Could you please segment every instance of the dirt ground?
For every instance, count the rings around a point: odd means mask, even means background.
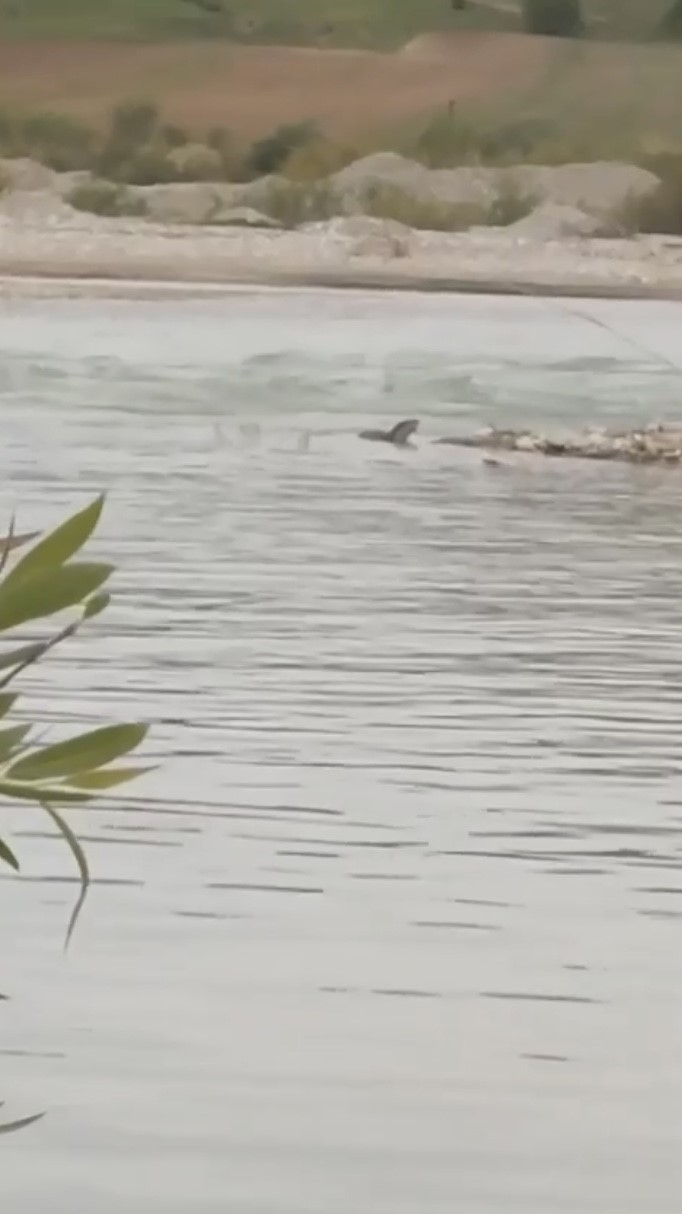
[[[386,130],[433,113],[452,102],[508,116],[522,108],[590,123],[593,115],[606,111],[617,124],[627,123],[676,136],[682,125],[682,46],[632,45],[535,38],[517,34],[471,32],[420,36],[397,53],[274,46],[249,46],[221,41],[159,43],[22,41],[0,43],[0,106],[63,111],[95,123],[120,101],[147,97],[161,106],[168,118],[196,131],[222,125],[246,140],[270,131],[282,122],[314,118],[329,135],[346,137]]]
[[[472,33],[444,39],[429,36],[414,41],[397,54],[347,50],[249,46],[219,42],[157,44],[102,42],[21,42],[0,44],[0,106],[55,109],[96,121],[116,102],[147,96],[162,105],[169,118],[191,128],[221,124],[245,136],[259,135],[282,122],[314,117],[327,132],[339,135],[380,127],[444,107],[451,101],[485,102],[501,90],[525,89],[540,84],[554,53],[551,41],[510,35]]]

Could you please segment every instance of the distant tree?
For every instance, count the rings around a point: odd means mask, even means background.
[[[663,37],[668,37],[677,39],[682,38],[682,0],[674,0],[670,7],[666,12],[660,22],[658,32]]]
[[[560,37],[577,37],[583,34],[585,30],[581,0],[523,0],[523,19],[525,30],[531,34]]]
[[[291,124],[282,124],[270,135],[253,144],[247,155],[248,168],[256,175],[266,175],[276,173],[286,162],[292,153],[314,139],[317,133],[315,125],[309,121]]]

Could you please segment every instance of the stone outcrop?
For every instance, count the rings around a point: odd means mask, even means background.
[[[340,252],[352,257],[364,256],[389,259],[409,256],[414,248],[414,230],[398,221],[377,219],[372,217],[358,215],[311,223],[302,226],[299,230],[324,239],[328,245],[338,247]]]
[[[471,436],[447,437],[436,441],[440,443],[498,451],[532,453],[554,457],[568,457],[599,460],[617,460],[635,463],[658,463],[679,464],[682,460],[682,425],[665,425],[660,423],[627,430],[591,428],[572,434],[552,436],[527,430],[506,430],[487,427]]]
[[[228,183],[220,180],[182,181],[144,186],[125,186],[128,197],[144,201],[146,215],[152,222],[197,224],[226,223],[225,215],[235,208],[249,208],[274,221],[287,212],[287,195],[309,190],[312,214],[359,216],[369,212],[379,215],[398,194],[409,203],[395,212],[420,228],[450,226],[433,220],[453,212],[453,227],[492,223],[505,224],[505,214],[529,212],[503,229],[518,238],[537,241],[619,235],[619,215],[637,198],[652,192],[660,184],[657,176],[637,166],[609,163],[545,166],[523,165],[506,169],[477,166],[433,170],[393,152],[381,152],[357,160],[320,182],[294,183],[279,175],[269,175],[247,183]],[[29,159],[0,160],[0,180],[8,193],[50,192],[67,200],[71,189],[92,179],[88,173],[59,174]],[[218,174],[221,159],[212,148],[189,144],[169,153],[179,174],[189,173],[193,163],[198,176]],[[378,230],[364,233],[358,240],[377,242]],[[385,251],[394,240],[385,228],[381,237]],[[323,205],[318,205],[315,192],[321,196]]]
[[[129,196],[144,201],[147,217],[153,221],[163,223],[207,224],[224,209],[241,203],[239,188],[230,184],[201,182],[197,183],[175,183],[146,186],[128,187]]]
[[[545,201],[526,216],[506,227],[507,234],[521,240],[536,241],[563,239],[573,237],[604,237],[621,235],[620,225],[616,222],[590,214],[575,207]]]

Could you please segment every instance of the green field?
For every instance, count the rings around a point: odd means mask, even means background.
[[[520,0],[466,0],[463,10],[454,10],[451,0],[0,0],[0,37],[22,39],[31,37],[148,39],[221,38],[260,43],[286,43],[303,45],[396,48],[421,33],[470,29],[521,30]],[[661,19],[673,0],[583,0],[590,36],[602,39],[645,40],[655,37]]]

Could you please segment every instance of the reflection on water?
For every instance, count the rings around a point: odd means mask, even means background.
[[[72,813],[96,869],[91,900],[66,962],[59,949],[75,882],[66,856],[31,810],[8,811],[27,874],[1,883],[2,925],[2,1091],[12,1115],[47,1106],[46,1122],[3,1145],[3,1191],[13,1214],[63,1210],[280,1214],[676,1212],[682,1171],[677,1143],[682,851],[680,604],[682,597],[682,481],[674,469],[513,460],[499,469],[428,438],[490,422],[549,424],[675,415],[682,383],[673,366],[681,310],[670,304],[581,304],[578,318],[549,301],[245,291],[210,300],[4,301],[0,326],[4,513],[20,505],[20,525],[47,524],[103,485],[111,494],[101,540],[121,568],[111,613],[26,681],[36,711],[56,728],[140,715],[156,720],[151,751],[164,761],[127,803]],[[403,416],[423,418],[418,450],[406,453],[359,442],[356,430]]]

